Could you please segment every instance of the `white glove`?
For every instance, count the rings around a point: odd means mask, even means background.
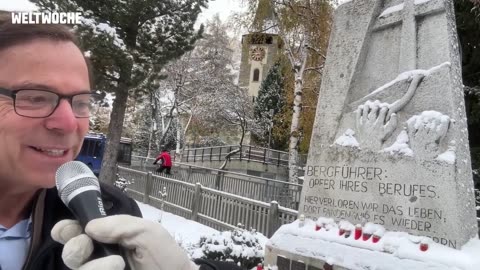
[[[92,238],[99,242],[106,243],[114,243],[118,244],[125,249],[129,264],[133,270],[197,270],[200,268],[190,260],[185,252],[180,248],[172,237],[160,224],[137,217],[126,215],[116,215],[92,220],[87,225],[85,229],[86,234],[82,234],[82,229],[78,222],[74,220],[63,220],[57,223],[51,231],[51,235],[54,240],[65,245],[62,254],[62,258],[66,266],[72,269],[85,270],[123,270],[125,266],[125,262],[121,256],[114,255],[97,259],[87,262],[93,250]]]

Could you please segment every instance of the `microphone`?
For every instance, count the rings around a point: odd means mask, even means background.
[[[88,222],[94,219],[107,216],[102,201],[99,181],[89,167],[83,163],[78,161],[71,161],[62,165],[57,169],[55,178],[58,193],[62,201],[72,212],[84,229]],[[94,240],[94,245],[93,258],[98,258],[113,255],[121,255],[120,248],[117,244],[110,244],[100,243]]]

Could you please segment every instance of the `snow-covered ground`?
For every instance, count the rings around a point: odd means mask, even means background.
[[[190,220],[184,218],[167,212],[163,212],[156,208],[146,204],[137,201],[142,213],[144,218],[150,220],[157,222],[161,218],[161,224],[176,240],[180,244],[184,247],[191,246],[198,243],[201,236],[208,236],[219,232],[211,227],[206,226],[194,221]]]
[[[220,232],[214,229],[191,220],[166,212],[161,211],[154,207],[137,201],[144,218],[150,220],[157,222],[161,219],[161,225],[172,235],[182,248],[184,248],[192,259],[205,257],[205,253],[212,254],[209,252],[224,254],[223,258],[230,258],[234,257],[243,262],[259,260],[262,261],[264,256],[265,245],[268,239],[261,233],[244,230],[230,231]],[[204,244],[200,247],[199,243],[202,237],[204,238]]]
[[[373,224],[366,224],[363,229],[363,233],[369,235],[369,240],[354,240],[354,225],[345,222],[337,225],[332,220],[319,218],[316,222],[306,219],[301,226],[299,220],[287,225],[283,225],[270,240],[260,234],[256,235],[259,239],[260,244],[265,251],[265,244],[282,249],[294,254],[321,259],[333,264],[338,264],[353,269],[371,269],[394,270],[406,269],[417,270],[429,269],[446,270],[480,270],[480,239],[473,239],[459,250],[452,249],[435,243],[428,238],[415,236],[400,232],[386,232],[382,226]],[[137,202],[145,218],[157,222],[161,216],[161,223],[190,255],[195,258],[202,251],[198,246],[201,236],[210,237],[220,243],[231,243],[231,232],[223,233],[201,224],[167,212],[163,212],[151,206]],[[243,248],[237,251],[251,257],[254,251]],[[352,232],[348,238],[345,233],[340,236],[339,229]],[[422,243],[427,244],[427,251],[423,251],[419,248]],[[226,249],[224,245],[220,244],[213,247],[219,249]],[[372,242],[373,235],[379,235],[378,241]],[[317,231],[314,226],[318,225],[323,228],[329,228]],[[243,236],[252,237],[246,232]]]
[[[191,220],[165,212],[146,204],[137,201],[144,218],[156,222],[161,220],[161,224],[175,239],[180,246],[185,249],[189,256],[193,259],[200,258],[219,259],[220,253],[222,258],[227,258],[227,260],[234,261],[250,269],[256,269],[256,265],[263,261],[264,255],[265,245],[268,240],[265,236],[258,232],[243,230],[227,231],[221,232]],[[202,245],[199,244],[202,240]]]

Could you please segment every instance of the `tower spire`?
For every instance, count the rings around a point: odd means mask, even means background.
[[[264,33],[277,34],[276,30],[274,26],[276,25],[276,21],[272,4],[270,0],[258,0],[258,3],[253,22],[251,26],[251,32],[260,32]]]

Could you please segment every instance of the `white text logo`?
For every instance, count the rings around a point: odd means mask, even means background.
[[[81,12],[12,12],[12,24],[80,24]]]

